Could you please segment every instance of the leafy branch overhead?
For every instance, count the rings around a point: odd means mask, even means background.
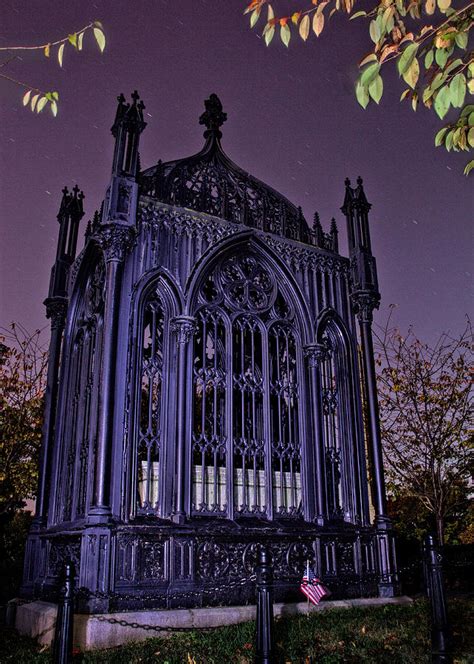
[[[440,119],[444,119],[452,108],[458,115],[435,135],[435,146],[443,146],[449,151],[468,151],[474,147],[474,105],[467,102],[468,95],[474,95],[474,51],[468,48],[469,34],[474,21],[474,1],[458,9],[451,7],[451,0],[375,0],[371,9],[354,11],[356,0],[312,0],[311,6],[280,17],[276,16],[272,5],[266,0],[252,0],[243,13],[250,13],[250,26],[255,27],[266,5],[266,19],[262,34],[268,47],[278,30],[282,43],[288,47],[294,33],[306,42],[312,32],[319,38],[327,21],[336,12],[346,13],[350,20],[361,18],[367,21],[372,50],[362,58],[359,64],[360,71],[355,88],[356,99],[365,110],[370,102],[380,103],[384,88],[382,73],[383,65],[396,60],[398,73],[408,87],[401,93],[401,101],[407,100],[415,112],[420,104],[434,111]],[[470,160],[463,171],[467,175],[474,167],[474,160]]]
[[[105,35],[102,24],[98,21],[94,21],[76,32],[69,34],[65,37],[56,41],[36,46],[14,46],[0,47],[0,51],[14,52],[19,51],[42,51],[46,58],[56,57],[60,67],[63,67],[63,60],[66,46],[73,47],[77,52],[82,51],[84,38],[85,35],[92,32],[94,38],[101,53],[104,51],[106,43]],[[28,90],[23,97],[23,106],[30,108],[32,112],[40,113],[48,104],[53,116],[57,116],[59,93],[55,91],[46,92],[22,82],[0,71],[0,77],[10,81]],[[17,58],[14,54],[10,59],[0,65],[2,68]]]

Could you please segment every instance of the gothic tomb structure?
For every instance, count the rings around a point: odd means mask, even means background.
[[[263,543],[273,557],[276,599],[295,599],[307,559],[337,597],[392,595],[396,590],[394,544],[386,506],[371,330],[372,312],[379,302],[375,259],[371,251],[368,221],[369,207],[360,177],[354,188],[347,179],[342,213],[347,217],[349,258],[339,255],[336,221],[325,233],[317,216],[310,228],[300,208],[232,162],[221,147],[221,126],[227,118],[216,95],[209,96],[199,122],[205,126],[203,149],[196,155],[141,170],[138,151],[145,107],[135,92],[129,104],[121,94],[112,131],[115,142],[112,175],[100,213],[87,225],[84,250],[76,257],[78,226],[83,213],[83,193],[64,189],[59,215],[59,241],[45,310],[51,321],[51,341],[37,510],[26,551],[23,596],[54,597],[64,560],[73,560],[77,571],[78,605],[85,612],[154,607],[236,604],[253,601],[256,549]]]

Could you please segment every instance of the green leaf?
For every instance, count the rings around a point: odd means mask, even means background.
[[[76,49],[77,47],[77,33],[73,33],[68,35],[68,40]]]
[[[468,132],[467,135],[467,141],[470,146],[474,148],[474,127],[471,127]]]
[[[417,83],[419,77],[420,69],[419,64],[417,58],[414,58],[411,63],[407,70],[403,74],[403,78],[408,85],[413,89],[414,89]]]
[[[253,28],[257,22],[260,15],[261,9],[259,6],[258,8],[253,11],[250,17],[250,27]]]
[[[36,108],[36,112],[39,113],[40,113],[48,102],[48,100],[44,95],[38,102]]]
[[[361,81],[357,81],[356,88],[356,96],[357,100],[361,106],[365,109],[370,101],[368,89],[359,82]]]
[[[470,172],[474,167],[474,160],[471,160],[471,161],[467,163],[464,169],[464,175],[468,176]]]
[[[441,69],[444,69],[446,63],[449,56],[449,53],[447,49],[441,48],[437,48],[435,54],[435,58],[436,62]]]
[[[363,58],[359,63],[359,68],[361,68],[365,65],[369,63],[374,61],[376,62],[378,61],[377,57],[374,53],[370,53],[370,54]]]
[[[454,129],[451,129],[446,136],[445,143],[446,150],[449,152],[452,148],[453,144]]]
[[[427,86],[423,91],[422,96],[422,100],[425,105],[426,105],[426,102],[430,99],[433,94],[433,91],[431,87],[429,86]]]
[[[364,69],[360,77],[360,81],[363,86],[368,86],[371,81],[379,74],[380,64],[377,62],[370,65]]]
[[[398,72],[401,77],[404,73],[409,68],[415,57],[418,49],[418,44],[410,43],[404,50],[400,57],[398,59],[397,64]]]
[[[32,91],[30,90],[24,94],[22,102],[23,102],[23,106],[27,106],[30,100],[31,94]]]
[[[403,101],[411,92],[411,90],[409,88],[405,90],[400,97],[400,101]]]
[[[51,103],[51,110],[54,117],[58,116],[57,115],[58,109],[57,103],[58,102],[54,101],[52,102]]]
[[[434,93],[445,81],[446,79],[446,74],[443,72],[438,72],[434,78],[431,84],[431,87]]]
[[[468,117],[468,119],[467,123],[469,127],[474,127],[474,112],[471,112]]]
[[[272,25],[265,33],[264,38],[266,46],[269,46],[274,36],[275,32],[275,26]]]
[[[445,69],[445,74],[449,74],[450,73],[457,67],[463,64],[463,61],[459,58],[457,58],[448,65]]]
[[[31,109],[34,113],[36,105],[36,104],[40,95],[38,94],[35,94],[31,100]]]
[[[464,50],[467,46],[468,42],[468,33],[466,32],[460,32],[455,35],[455,42],[458,47]]]
[[[367,16],[367,12],[365,11],[358,11],[349,18],[349,20],[353,20],[354,19],[363,16]]]
[[[299,31],[300,37],[304,40],[302,41],[306,41],[309,35],[310,29],[310,18],[308,14],[307,14],[305,15],[304,15],[300,23],[299,27]]]
[[[466,81],[465,77],[463,73],[459,73],[451,80],[449,87],[451,102],[452,106],[456,108],[460,108],[463,106],[466,93]]]
[[[383,93],[383,81],[381,76],[377,75],[370,84],[368,89],[370,97],[378,104],[379,104],[381,98]]]
[[[84,32],[80,32],[78,35],[78,40],[77,47],[78,51],[81,51],[83,46],[83,44]]]
[[[61,68],[63,64],[63,56],[65,45],[64,43],[59,46],[57,57],[58,55],[58,61]]]
[[[434,60],[434,53],[432,49],[430,49],[426,54],[424,62],[425,69],[429,69],[432,65]]]
[[[54,91],[51,94],[53,98],[53,99],[57,100],[59,99],[59,95],[58,92]]]
[[[472,104],[467,104],[462,110],[460,114],[461,119],[462,118],[474,112],[474,105]]]
[[[103,52],[104,51],[106,42],[104,33],[103,32],[100,28],[95,27],[93,30],[94,36],[101,52]]]
[[[448,130],[448,127],[444,127],[438,131],[435,136],[435,146],[438,147],[443,144],[443,140],[445,135]]]
[[[447,10],[450,6],[451,4],[451,0],[438,0],[438,5],[439,9],[443,12]]]
[[[379,40],[381,35],[380,32],[380,27],[376,20],[372,20],[370,23],[369,29],[369,33],[371,38],[374,43],[377,43]]]
[[[285,24],[281,26],[280,31],[280,37],[285,46],[288,47],[291,37],[291,32],[289,26]]]
[[[449,109],[450,105],[450,91],[447,85],[440,88],[434,100],[434,108],[439,118],[443,119],[447,113]]]

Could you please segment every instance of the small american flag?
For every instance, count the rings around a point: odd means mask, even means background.
[[[323,597],[330,594],[329,591],[315,575],[313,571],[307,566],[306,571],[303,577],[300,588],[309,601],[316,605],[318,604]]]

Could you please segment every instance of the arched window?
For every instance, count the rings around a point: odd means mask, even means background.
[[[195,348],[193,372],[194,414],[192,437],[193,463],[193,492],[192,499],[193,509],[198,512],[225,513],[227,505],[226,486],[226,460],[227,448],[225,398],[227,373],[226,364],[226,339],[224,322],[218,311],[205,308],[198,313],[198,331],[195,338]]]
[[[297,348],[294,333],[290,326],[275,323],[269,331],[270,399],[272,458],[273,472],[273,502],[275,510],[281,514],[296,514],[301,508],[301,495],[300,448],[297,370]]]
[[[327,355],[321,366],[322,401],[323,411],[326,477],[328,513],[330,518],[339,518],[343,515],[342,502],[341,475],[341,444],[339,419],[340,403],[340,387],[336,361],[336,346],[329,335],[325,335],[324,339],[327,350]]]
[[[193,382],[192,485],[192,508],[195,513],[246,515],[277,515],[291,517],[301,514],[302,506],[300,458],[301,453],[298,381],[299,347],[297,341],[293,308],[280,290],[273,274],[254,255],[229,256],[210,273],[199,291],[196,315],[199,329],[194,339]]]
[[[75,321],[69,367],[69,374],[66,404],[71,410],[64,418],[63,436],[65,453],[63,460],[64,501],[61,519],[67,521],[85,516],[89,492],[90,475],[89,470],[90,466],[89,459],[92,444],[95,439],[97,424],[97,400],[94,396],[98,389],[102,335],[102,326],[105,280],[105,264],[101,257],[95,263],[89,273],[83,295],[75,311]]]
[[[162,449],[162,416],[161,409],[163,385],[163,363],[164,315],[161,299],[154,293],[146,302],[144,308],[141,339],[139,376],[138,415],[138,440],[137,455],[138,459],[137,500],[137,514],[150,514],[157,513],[160,507],[159,493],[160,471],[160,465]]]
[[[353,522],[357,517],[359,511],[355,490],[358,480],[355,469],[358,463],[357,429],[355,399],[350,357],[351,351],[344,335],[335,320],[330,318],[319,337],[326,350],[325,358],[321,363],[321,376],[323,431],[325,456],[327,512],[330,519],[342,519]]]

